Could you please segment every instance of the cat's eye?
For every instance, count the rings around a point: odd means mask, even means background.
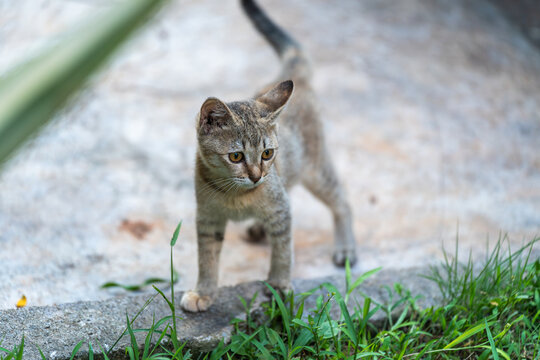
[[[269,160],[273,157],[274,151],[273,149],[267,149],[263,151],[262,155],[262,159],[265,160]]]
[[[238,163],[242,161],[244,157],[243,153],[241,152],[232,152],[234,153],[229,153],[229,160],[234,163]]]

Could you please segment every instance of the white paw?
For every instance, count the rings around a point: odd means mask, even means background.
[[[185,310],[189,312],[200,312],[205,311],[211,306],[213,301],[210,296],[201,296],[197,293],[193,291],[186,291],[182,297],[180,305]]]

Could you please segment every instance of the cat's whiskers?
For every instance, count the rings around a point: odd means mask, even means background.
[[[214,200],[218,195],[228,196],[232,195],[230,193],[231,189],[232,191],[235,187],[239,186],[236,180],[235,182],[236,178],[232,177],[234,178],[227,178],[227,182],[222,186],[220,187],[220,191],[215,190],[215,192],[211,198],[208,200],[210,201]]]
[[[224,182],[220,182],[219,186],[217,186],[218,190],[214,187],[210,188],[209,196],[208,201],[212,201],[216,199],[219,195],[224,195],[222,194],[226,193],[226,189],[230,186],[231,180],[230,178],[226,178]]]
[[[226,188],[224,193],[227,195],[229,195],[228,193],[232,190],[237,186],[237,183],[233,180],[232,179],[228,187]]]
[[[206,196],[209,195],[215,195],[211,197],[214,198],[216,194],[220,193],[219,192],[216,188],[222,189],[223,187],[228,185],[228,183],[232,180],[229,178],[219,178],[212,180],[203,185],[198,191],[200,195]]]

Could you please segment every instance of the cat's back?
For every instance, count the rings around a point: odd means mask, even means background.
[[[280,116],[278,133],[279,139],[279,155],[276,161],[279,174],[282,178],[286,187],[289,188],[300,181],[306,171],[308,171],[315,166],[318,161],[318,157],[324,145],[324,137],[323,128],[318,115],[316,98],[313,90],[309,84],[301,81],[295,84],[294,91],[286,107]]]
[[[277,53],[281,60],[282,66],[280,75],[274,84],[270,85],[259,93],[264,93],[276,83],[287,80],[292,80],[294,84],[294,91],[285,109],[280,116],[279,125],[279,156],[277,161],[277,168],[287,188],[296,183],[301,179],[303,173],[317,166],[319,158],[324,151],[323,128],[319,120],[315,95],[310,83],[312,75],[312,69],[309,59],[298,42],[294,39],[284,30],[272,21],[254,0],[242,0],[241,3],[248,17],[256,28],[266,39]]]

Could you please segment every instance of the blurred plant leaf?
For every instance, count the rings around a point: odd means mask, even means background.
[[[54,114],[85,82],[88,78],[130,34],[167,0],[130,0],[119,2],[103,13],[97,13],[89,22],[76,26],[38,55],[19,65],[0,78],[0,165],[26,139],[34,133],[50,119]]]
[[[122,284],[115,282],[108,282],[102,285],[101,284],[101,288],[106,288],[119,287],[125,290],[130,291],[138,291],[143,289],[143,288],[153,284],[162,283],[166,283],[170,284],[170,280],[162,278],[153,277],[147,279],[140,284],[136,284],[130,285]],[[173,270],[173,283],[177,283],[179,278],[179,273],[175,270]]]

